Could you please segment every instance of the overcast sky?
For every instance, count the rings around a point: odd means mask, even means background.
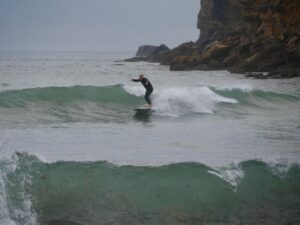
[[[164,43],[170,47],[174,47],[183,42],[197,39],[199,34],[197,27],[197,15],[200,9],[200,0],[0,0],[0,50],[28,50],[33,51],[37,50],[64,51],[135,51],[139,45],[146,44],[152,44],[156,45]]]

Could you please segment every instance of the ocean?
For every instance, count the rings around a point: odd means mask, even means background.
[[[300,221],[300,79],[270,80],[246,78],[242,75],[221,71],[170,71],[167,66],[145,62],[122,62],[132,56],[132,52],[0,52],[0,225],[200,225],[297,225]],[[143,72],[155,87],[152,95],[153,111],[145,113],[137,113],[133,110],[145,104],[143,97],[145,90],[141,84],[130,82]]]

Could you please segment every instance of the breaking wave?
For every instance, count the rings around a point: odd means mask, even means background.
[[[0,196],[1,200],[0,215],[0,224],[34,225],[93,224],[180,224],[262,224],[299,224],[300,220],[299,212],[300,204],[300,167],[296,164],[286,165],[268,164],[261,161],[249,161],[216,170],[205,165],[196,163],[183,163],[154,167],[119,166],[105,162],[66,162],[44,163],[35,156],[17,152],[12,159],[0,161]]]
[[[87,86],[53,87],[37,88],[18,90],[12,90],[0,92],[0,114],[5,122],[27,121],[34,122],[71,122],[90,121],[92,122],[105,120],[110,121],[128,121],[128,118],[132,118],[133,109],[139,107],[146,102],[143,100],[144,90],[142,87],[135,87],[120,84],[111,86]],[[226,108],[243,106],[244,107],[261,107],[272,106],[275,104],[279,105],[285,102],[292,103],[300,100],[300,96],[283,94],[254,90],[250,91],[241,89],[221,90],[211,87],[180,87],[164,88],[155,90],[152,97],[155,113],[157,115],[173,115],[177,116],[191,114],[210,114],[219,112]]]

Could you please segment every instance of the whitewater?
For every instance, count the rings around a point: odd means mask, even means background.
[[[110,224],[219,224],[300,224],[300,218],[300,79],[280,80],[257,80],[224,71],[169,71],[168,67],[154,63],[140,62],[131,63],[122,61],[133,53],[61,52],[0,52],[0,225],[87,225]],[[143,72],[155,87],[152,96],[153,112],[138,114],[133,110],[145,104],[143,96],[145,91],[141,84],[129,81]]]

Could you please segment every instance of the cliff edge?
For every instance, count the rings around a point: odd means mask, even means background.
[[[169,51],[154,55],[145,60],[156,62],[160,62],[165,65],[170,65],[170,70],[222,70],[226,69],[233,72],[242,73],[246,73],[250,76],[254,76],[258,78],[288,78],[300,76],[300,6],[299,1],[293,0],[201,0],[201,8],[198,18],[198,27],[200,30],[200,38],[195,42],[185,43]]]

